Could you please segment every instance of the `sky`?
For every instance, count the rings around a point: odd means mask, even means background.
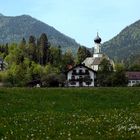
[[[96,36],[97,32],[99,32],[99,36],[102,38],[102,42],[108,41],[109,40],[118,34],[122,29],[140,19],[140,0],[1,0],[0,5],[0,13],[1,13],[6,16],[16,16],[25,14],[31,16],[44,22],[53,27],[62,33],[70,37],[75,39],[78,43],[87,47],[93,47],[94,43],[94,39]]]

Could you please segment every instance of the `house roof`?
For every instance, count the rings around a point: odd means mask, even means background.
[[[94,60],[94,58],[92,57],[88,57],[81,63],[84,64],[85,63],[89,68],[90,64],[91,66]]]
[[[129,80],[140,80],[140,72],[126,72],[126,76],[128,79]]]
[[[93,62],[93,65],[99,65],[103,59],[104,58],[95,58]]]
[[[77,65],[76,65],[67,71],[67,73],[77,67],[81,67],[81,66],[88,69],[89,70],[95,73],[97,72],[92,69],[86,66],[84,65],[86,64],[79,64]]]

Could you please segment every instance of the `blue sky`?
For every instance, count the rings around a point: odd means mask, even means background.
[[[0,13],[1,13],[7,16],[15,16],[24,14],[28,14],[52,26],[61,32],[73,38],[79,43],[88,47],[93,47],[93,41],[96,35],[97,31],[98,31],[103,41],[104,42],[110,39],[119,33],[122,29],[136,21],[140,19],[140,0],[2,0],[0,6]]]

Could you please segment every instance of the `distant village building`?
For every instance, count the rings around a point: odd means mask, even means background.
[[[0,71],[2,71],[6,69],[7,67],[7,63],[3,62],[5,61],[0,57]]]
[[[128,86],[132,86],[140,84],[140,72],[126,72],[126,76],[128,79]]]
[[[77,65],[69,70],[67,73],[67,86],[72,87],[94,87],[95,85],[96,76],[96,72],[92,69],[88,67],[83,64],[78,64],[80,65]]]
[[[4,59],[0,58],[0,71],[4,70],[3,69],[3,60]]]
[[[109,60],[112,66],[114,67],[114,62],[110,59],[109,58],[109,57],[101,52],[101,39],[98,34],[97,32],[97,36],[94,40],[95,44],[94,48],[94,52],[93,57],[87,57],[82,63],[84,64],[88,67],[96,71],[100,70],[99,69],[99,66],[102,60],[105,59]]]

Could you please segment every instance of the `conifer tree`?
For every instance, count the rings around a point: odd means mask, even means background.
[[[31,60],[36,62],[37,60],[36,47],[36,38],[34,36],[30,36],[29,39],[28,47],[27,52],[29,56],[29,57]]]
[[[90,57],[91,55],[90,51],[85,47],[84,46],[80,46],[78,49],[77,54],[77,63],[81,63],[87,58],[85,57]]]
[[[39,45],[40,49],[39,47],[40,51],[40,64],[42,65],[46,65],[48,63],[49,59],[49,49],[48,51],[49,45],[47,36],[44,32],[40,37],[39,43],[40,41],[40,47]]]

